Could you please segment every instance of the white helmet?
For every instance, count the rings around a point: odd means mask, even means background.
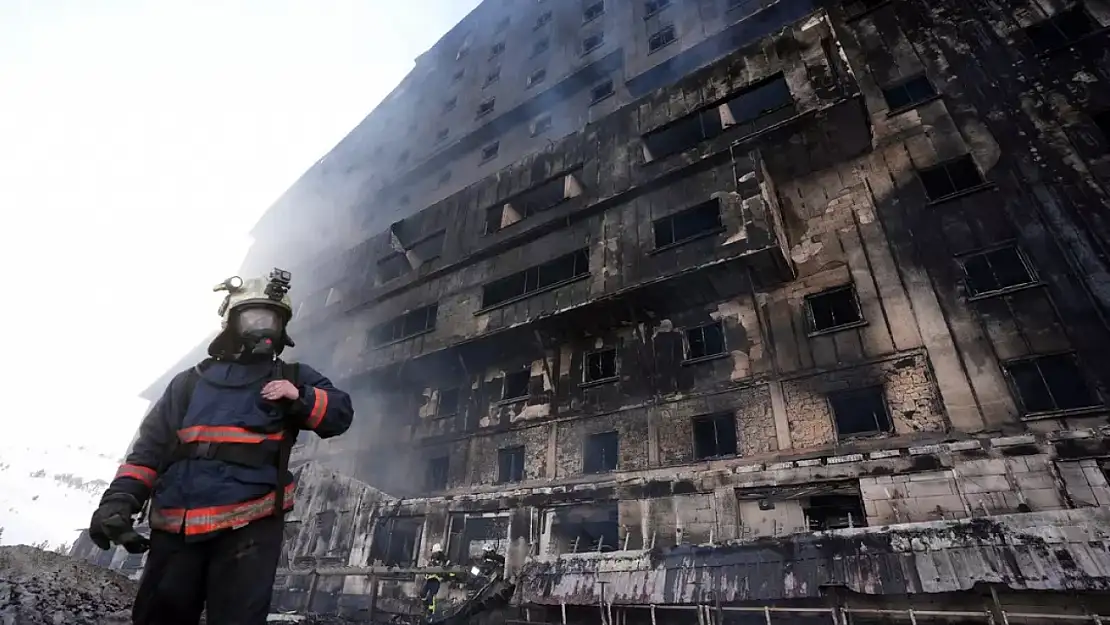
[[[438,543],[434,543],[432,547],[432,552],[435,553],[439,553],[443,552],[442,544]]]

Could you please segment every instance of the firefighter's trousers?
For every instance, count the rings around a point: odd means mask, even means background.
[[[179,534],[156,531],[151,534],[151,546],[133,610],[133,625],[197,625],[203,609],[207,608],[206,621],[207,625],[264,625],[270,608],[272,589],[282,546],[284,520],[279,516],[271,516],[253,522],[242,528],[226,532],[201,542],[188,542]]]

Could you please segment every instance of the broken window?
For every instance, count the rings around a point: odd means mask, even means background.
[[[444,112],[449,112],[456,108],[457,102],[457,97],[453,97],[445,101],[444,106]]]
[[[550,41],[548,37],[544,37],[533,44],[532,52],[532,56],[535,57],[544,52],[548,49],[550,45]]]
[[[725,353],[725,343],[722,325],[720,321],[697,327],[690,328],[685,331],[686,345],[686,360],[693,360]]]
[[[803,510],[810,531],[822,531],[866,526],[866,517],[861,497],[857,495],[852,495],[830,494],[832,495],[820,495],[809,497],[807,506]]]
[[[437,131],[435,138],[436,143],[439,143],[447,139],[449,132],[449,128],[444,128]]]
[[[533,123],[531,129],[531,136],[534,137],[546,132],[552,128],[552,116],[549,114],[544,114],[537,118]]]
[[[675,41],[676,37],[675,27],[669,23],[653,33],[649,35],[648,40],[649,53],[656,51]]]
[[[410,566],[416,563],[416,548],[423,525],[423,517],[389,517],[380,519],[375,525],[370,552],[370,561],[379,562],[386,566]]]
[[[456,388],[444,389],[440,390],[438,400],[436,412],[436,417],[447,417],[457,414],[459,406],[460,392],[460,388]]]
[[[477,117],[482,117],[489,114],[493,112],[495,107],[495,98],[490,98],[482,102],[481,102],[477,110]]]
[[[1073,7],[1058,12],[1051,17],[1026,28],[1025,33],[1034,46],[1043,52],[1066,46],[1100,29],[1100,25],[1092,18],[1081,3],[1076,3]]]
[[[1021,253],[1014,245],[978,253],[964,257],[961,261],[969,294],[974,297],[995,293],[1019,286],[1028,285],[1034,282],[1032,274]]]
[[[589,257],[587,249],[581,249],[548,262],[511,275],[483,286],[483,295],[482,308],[488,308],[528,294],[552,287],[589,273]]]
[[[612,79],[608,79],[603,82],[598,84],[591,88],[591,104],[595,104],[614,94],[614,87]]]
[[[661,129],[653,131],[643,137],[646,149],[649,154],[649,160],[657,160],[672,154],[680,153],[694,146],[703,141],[719,135],[722,130],[721,119],[718,110],[715,108],[684,117]]]
[[[618,446],[619,436],[617,431],[611,431],[587,436],[584,452],[584,473],[591,474],[601,473],[616,470],[618,465]]]
[[[551,511],[551,538],[553,542],[553,550],[557,553],[568,553],[598,551],[614,551],[620,548],[620,537],[619,514],[617,501],[560,507]]]
[[[671,0],[649,0],[644,3],[645,11],[645,19],[647,19],[655,15],[655,14],[671,5]]]
[[[522,481],[524,474],[524,446],[518,446],[498,450],[498,483],[509,483]]]
[[[653,221],[653,226],[656,249],[684,242],[702,235],[720,231],[722,227],[720,212],[720,204],[717,198]]]
[[[587,36],[582,40],[582,53],[586,54],[600,47],[604,42],[604,32],[597,32],[599,33],[594,33]]]
[[[859,17],[889,2],[889,0],[845,0],[844,7],[848,19]]]
[[[926,169],[918,170],[918,174],[923,184],[929,200],[936,202],[961,192],[981,186],[985,182],[970,154],[960,157]]]
[[[526,86],[529,88],[543,82],[546,77],[546,69],[542,68],[534,71],[527,77]]]
[[[447,488],[449,472],[449,456],[443,456],[430,459],[427,464],[425,485],[427,490],[432,491],[442,490]]]
[[[438,304],[432,304],[404,314],[377,326],[371,332],[371,341],[374,346],[380,346],[430,331],[435,329]]]
[[[701,416],[693,418],[694,450],[695,458],[701,459],[733,455],[737,454],[737,440],[735,415],[731,412],[712,415]]]
[[[589,353],[585,357],[584,378],[584,383],[596,382],[613,379],[617,378],[617,362],[616,349],[613,348]]]
[[[1026,413],[1035,413],[1084,408],[1097,405],[1097,399],[1087,384],[1074,355],[1070,354],[1059,354],[1031,358],[1007,363],[1004,366],[1015,386]]]
[[[542,13],[538,16],[534,26],[534,30],[538,29],[550,22],[552,18],[552,14],[550,10]]]
[[[861,312],[853,285],[839,287],[806,297],[806,304],[810,322],[811,332],[823,332],[857,324],[863,320]]]
[[[398,277],[406,273],[411,270],[411,266],[404,255],[400,253],[393,253],[378,261],[377,264],[377,273],[380,283],[385,283]]]
[[[572,174],[558,176],[535,186],[503,203],[487,208],[486,233],[489,234],[529,217],[552,208],[568,198],[568,188]],[[551,117],[548,113],[535,121],[536,127],[543,131],[550,129]]]
[[[599,1],[591,4],[584,9],[583,14],[583,22],[588,22],[598,18],[605,13],[604,1]]]
[[[480,162],[483,163],[487,162],[496,158],[499,152],[499,142],[496,141],[482,148],[480,158]]]
[[[529,386],[531,375],[530,368],[524,370],[505,374],[502,400],[508,400],[517,399],[529,396]]]
[[[500,67],[496,67],[487,74],[483,87],[484,88],[488,87],[499,80],[500,76],[501,69]]]
[[[490,53],[491,58],[499,55],[504,52],[505,48],[505,41],[499,41],[494,44],[491,48]]]
[[[890,110],[895,111],[909,108],[931,98],[937,93],[929,80],[923,73],[903,81],[897,84],[883,89],[883,95]]]
[[[786,110],[788,112],[792,111],[793,98],[783,74],[778,74],[745,89],[737,95],[725,102],[728,119],[726,124],[729,129],[740,127],[742,135],[751,134],[757,130],[755,122],[773,113]]]
[[[882,387],[877,386],[868,388],[832,393],[828,398],[835,422],[838,438],[882,433],[891,431],[891,424]]]
[[[1093,120],[1103,136],[1103,142],[1104,152],[1110,153],[1110,110],[1106,110],[1093,115]]]

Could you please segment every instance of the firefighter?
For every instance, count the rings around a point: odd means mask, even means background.
[[[149,552],[132,614],[134,625],[196,625],[204,608],[209,625],[263,625],[266,621],[283,539],[283,516],[293,505],[294,483],[288,468],[289,454],[300,430],[311,430],[324,439],[347,431],[354,416],[349,396],[309,365],[284,363],[279,356],[285,347],[294,345],[285,328],[293,315],[289,297],[290,273],[275,269],[267,280],[230,278],[213,289],[227,293],[220,310],[223,329],[208,347],[209,358],[176,376],[144,419],[133,447],[91,518],[89,536],[103,550],[116,543],[133,553]],[[149,499],[150,541],[132,529],[133,518]]]
[[[434,619],[437,607],[436,599],[444,577],[439,573],[431,573],[427,576],[421,592],[421,597],[424,608],[424,618],[427,623]],[[446,567],[448,563],[446,555],[440,543],[435,543],[432,547],[432,551],[429,560],[429,566],[439,568]]]

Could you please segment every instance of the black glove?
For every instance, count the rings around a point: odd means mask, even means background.
[[[149,550],[149,541],[133,529],[132,516],[138,513],[142,506],[135,497],[124,493],[107,496],[92,515],[89,530],[90,539],[102,550],[110,550],[112,542],[121,545],[130,553],[137,554]]]

